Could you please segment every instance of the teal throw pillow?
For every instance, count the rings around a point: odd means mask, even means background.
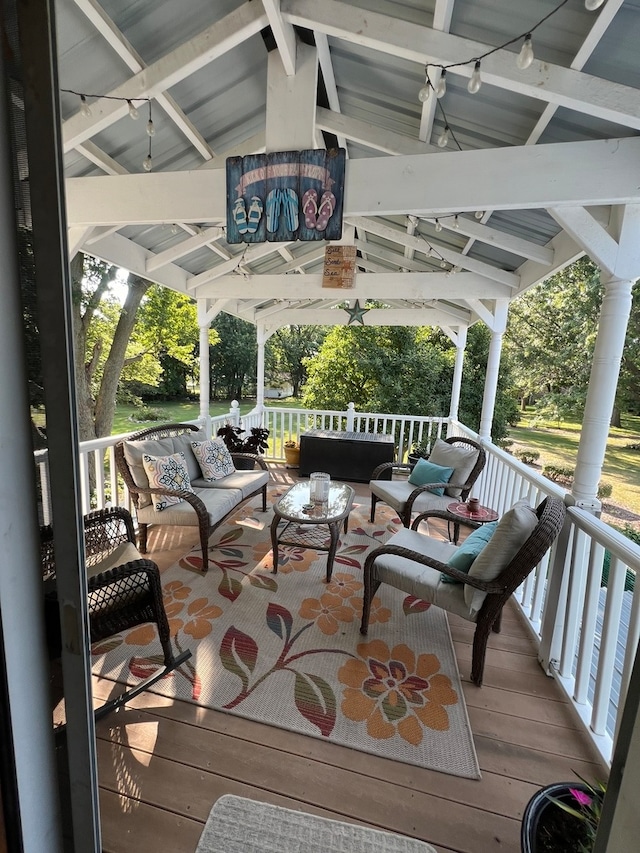
[[[447,562],[448,565],[453,567],[464,573],[468,573],[474,561],[484,548],[496,529],[498,522],[496,521],[483,525],[472,532]],[[441,572],[441,579],[443,583],[453,584],[461,582]]]
[[[437,465],[421,458],[414,467],[408,479],[409,483],[415,486],[419,486],[438,483],[448,483],[455,469]],[[433,493],[440,496],[444,495],[444,488],[440,489],[432,489]]]

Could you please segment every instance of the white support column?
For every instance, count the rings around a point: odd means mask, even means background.
[[[596,497],[605,454],[611,416],[613,409],[627,325],[631,308],[633,280],[610,277],[604,280],[605,292],[601,308],[599,326],[593,358],[572,490],[577,503],[597,510],[601,507]]]
[[[265,353],[265,343],[269,336],[266,332],[264,323],[257,323],[257,366],[256,389],[256,409],[263,413],[264,408],[264,387]]]
[[[209,405],[210,395],[210,370],[209,347],[209,336],[210,320],[207,315],[207,299],[199,299],[197,303],[197,309],[199,329],[199,384],[200,406],[200,419],[203,423],[207,436],[211,436],[211,421]]]
[[[464,354],[466,346],[467,334],[467,326],[459,328],[457,337],[456,350],[456,354],[452,384],[449,418],[452,420],[458,420],[459,406],[464,359]]]
[[[497,300],[487,364],[479,432],[480,438],[491,439],[491,430],[498,382],[502,342],[507,320],[508,304],[507,300]]]

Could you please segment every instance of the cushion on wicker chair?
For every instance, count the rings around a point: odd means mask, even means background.
[[[455,469],[448,481],[458,484],[465,484],[475,465],[478,458],[478,450],[474,448],[450,444],[441,439],[436,439],[428,461],[440,466],[449,467]],[[445,488],[445,493],[453,498],[461,496],[461,490],[457,488]]]
[[[420,458],[414,467],[408,479],[409,484],[417,486],[439,483],[445,484],[449,482],[454,472],[454,468],[438,465],[428,460]],[[440,489],[432,489],[433,493],[440,496],[444,495],[444,487]]]
[[[492,536],[497,526],[497,522],[486,523],[469,535],[446,563],[462,572],[468,573],[475,560],[481,553]],[[442,572],[442,583],[461,583],[462,582]]]
[[[535,511],[526,500],[520,500],[501,517],[492,536],[486,546],[474,561],[469,571],[469,575],[485,581],[494,580],[511,561],[534,530],[539,520]],[[486,596],[484,592],[465,585],[464,594],[471,613],[478,613]]]

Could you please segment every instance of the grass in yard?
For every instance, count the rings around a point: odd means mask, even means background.
[[[613,485],[611,497],[605,500],[640,515],[640,449],[630,449],[629,445],[635,445],[640,448],[640,417],[625,415],[622,419],[622,428],[610,428],[601,480]],[[515,442],[511,450],[520,449],[535,450],[541,453],[537,463],[541,469],[547,464],[575,468],[582,424],[575,422],[564,422],[532,427],[530,423],[533,417],[533,412],[525,412],[519,426],[510,428],[508,437]]]

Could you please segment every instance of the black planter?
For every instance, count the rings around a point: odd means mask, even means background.
[[[593,797],[593,791],[587,786],[579,782],[561,782],[546,786],[535,793],[526,806],[523,816],[521,831],[521,853],[576,853],[581,850],[580,841],[587,841],[585,822],[566,812],[556,804],[549,800],[549,796],[578,808],[570,789],[580,790]]]

